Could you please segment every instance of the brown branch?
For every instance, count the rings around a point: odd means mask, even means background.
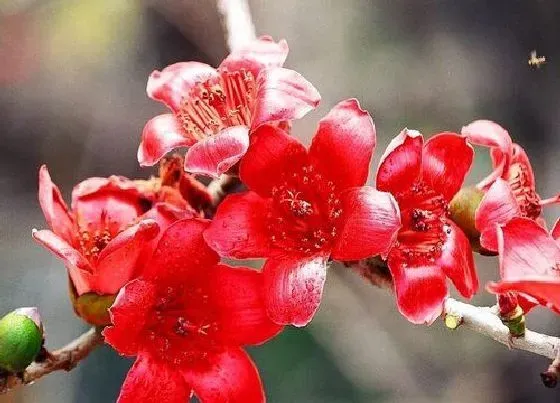
[[[22,374],[15,375],[11,374],[4,377],[0,377],[0,394],[4,394],[10,390],[18,386],[31,383],[44,376],[56,371],[62,370],[69,371],[75,367],[79,362],[87,357],[94,349],[102,344],[104,340],[100,328],[93,327],[88,331],[77,338],[65,346],[51,353],[47,353],[45,358],[40,362],[35,362],[28,366]]]

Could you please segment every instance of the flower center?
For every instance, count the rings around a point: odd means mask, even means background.
[[[533,220],[537,218],[541,215],[542,208],[540,202],[540,198],[533,187],[532,187],[528,169],[524,164],[516,163],[511,165],[508,174],[508,180],[512,191],[518,203],[522,216]]]
[[[221,72],[219,77],[210,79],[195,86],[182,102],[181,108],[177,115],[186,133],[194,140],[199,140],[216,134],[225,128],[239,125],[250,126],[250,120],[256,94],[255,79],[251,73],[244,70],[230,72]]]
[[[302,167],[284,175],[280,182],[281,186],[276,186],[272,189],[273,207],[268,216],[268,230],[271,242],[274,247],[286,250],[299,252],[307,254],[324,249],[331,245],[337,234],[340,216],[342,215],[341,201],[338,197],[334,183],[315,170],[314,165],[306,165]]]

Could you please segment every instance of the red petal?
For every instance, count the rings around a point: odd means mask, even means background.
[[[473,255],[469,240],[460,228],[450,220],[447,224],[447,238],[442,249],[442,254],[437,263],[448,277],[450,278],[457,289],[464,297],[470,298],[478,291],[479,283],[474,263]]]
[[[270,239],[266,223],[266,216],[269,209],[269,203],[254,192],[246,192],[239,194],[231,194],[219,205],[216,214],[204,236],[209,245],[222,256],[241,259],[267,257],[270,252]]]
[[[369,166],[376,143],[376,133],[374,124],[371,117],[367,111],[361,109],[357,99],[349,99],[339,103],[321,120],[310,149],[310,156],[322,167],[322,171],[328,173],[330,179],[334,181],[341,189],[365,185],[369,171]]]
[[[496,147],[500,149],[503,154],[511,155],[512,140],[507,131],[499,125],[494,122],[487,120],[476,120],[461,129],[461,134],[466,137],[474,144],[487,147]]]
[[[307,151],[303,145],[295,138],[287,135],[283,130],[275,126],[269,125],[265,125],[256,130],[251,136],[251,143],[245,157],[240,164],[240,178],[246,184],[248,188],[260,194],[265,197],[269,196],[272,187],[277,186],[281,176],[291,164],[307,161]]]
[[[234,126],[223,130],[215,136],[208,137],[198,142],[189,148],[185,157],[185,170],[194,174],[200,174],[218,178],[221,174],[226,172],[240,160],[245,154],[249,146],[249,141],[248,128],[244,126]]]
[[[320,304],[327,268],[327,258],[322,256],[313,257],[289,257],[268,259],[263,268],[266,304],[268,313],[271,319],[278,324],[291,324],[298,327],[306,326],[312,319]]]
[[[343,214],[342,219],[343,225],[337,237],[332,253],[332,259],[346,261],[363,259],[367,257],[379,255],[386,256],[394,241],[401,226],[399,208],[393,196],[388,193],[378,191],[368,186],[358,188],[352,188],[343,193],[341,198]]]
[[[559,313],[560,313],[560,278],[553,279],[549,277],[545,277],[541,278],[537,277],[533,277],[526,280],[510,281],[502,281],[498,283],[494,283],[492,282],[487,285],[487,291],[498,294],[509,291],[513,291],[525,294],[535,299],[541,304]]]
[[[487,191],[480,203],[475,214],[475,226],[481,233],[480,242],[482,247],[488,250],[494,251],[498,251],[497,233],[496,225],[500,225],[504,224],[514,217],[520,216],[520,212],[518,204],[507,182],[500,178],[498,178]]]
[[[399,311],[411,322],[417,324],[431,324],[442,314],[444,301],[447,295],[446,278],[441,268],[437,265],[429,266],[410,266],[397,259],[392,259],[390,255],[388,265],[394,280],[394,286],[397,298],[397,303]]]
[[[474,155],[473,148],[467,143],[466,139],[454,133],[449,133],[441,133],[429,139],[425,144],[423,152],[423,176],[424,180],[427,184],[431,185],[433,189],[442,194],[449,200],[459,191],[471,167]]]
[[[501,276],[503,280],[520,280],[530,276],[545,276],[558,277],[558,272],[557,268],[560,262],[560,247],[550,235],[545,230],[532,220],[523,218],[513,218],[504,226],[498,230],[498,238]]]
[[[287,41],[281,40],[277,43],[273,41],[271,37],[263,36],[252,42],[246,46],[235,50],[220,64],[219,69],[232,72],[244,69],[251,72],[256,79],[261,70],[270,67],[281,67],[286,59],[289,51]]]
[[[143,130],[142,136],[142,140],[139,147],[137,155],[138,161],[141,166],[150,166],[154,165],[168,152],[178,147],[189,146],[195,142],[191,139],[186,137],[180,124],[174,115],[170,114],[164,114],[155,117],[148,121]]]
[[[551,233],[552,237],[556,240],[558,241],[560,238],[560,217],[556,222]]]
[[[257,83],[256,103],[252,116],[252,130],[268,122],[272,122],[297,119],[301,118],[318,105],[321,98],[319,92],[300,74],[292,70],[281,68],[272,68],[261,71]]]
[[[106,327],[103,333],[106,342],[122,355],[132,356],[137,354],[141,346],[142,341],[140,338],[148,316],[153,313],[151,309],[156,299],[156,291],[155,287],[152,283],[137,279],[128,283],[120,290],[115,301],[109,310],[113,326]]]
[[[224,345],[233,345],[261,344],[278,334],[282,330],[282,326],[273,323],[269,318],[265,309],[263,281],[263,274],[252,269],[241,267],[231,267],[223,265],[216,265],[210,276],[210,285],[211,299],[216,302],[220,317],[219,322]]]
[[[52,181],[46,165],[42,165],[39,172],[39,202],[47,223],[54,233],[71,243],[73,236],[73,220],[63,199],[59,189]]]
[[[79,295],[91,291],[91,287],[90,282],[93,269],[88,261],[82,254],[53,232],[49,230],[44,230],[38,231],[34,230],[32,234],[34,239],[39,243],[52,252],[59,258],[63,260],[73,283]]]
[[[188,97],[191,89],[197,84],[205,81],[213,77],[218,77],[217,71],[207,64],[196,62],[183,62],[170,65],[160,71],[156,70],[152,72],[148,80],[147,87],[147,93],[150,98],[162,102],[175,112],[179,112],[183,98]]]
[[[418,179],[421,172],[423,139],[422,134],[415,130],[404,129],[399,135],[392,140],[381,158],[377,174],[376,184],[378,189],[396,194],[407,191]]]
[[[75,209],[77,204],[81,199],[96,195],[97,193],[104,192],[130,196],[136,198],[142,197],[143,195],[135,182],[123,176],[112,175],[109,177],[91,177],[77,184],[72,191],[72,209]]]
[[[167,365],[156,359],[152,359],[148,354],[140,354],[129,372],[123,384],[118,398],[117,403],[184,403],[190,400],[191,394],[191,390],[181,375],[176,369]]]

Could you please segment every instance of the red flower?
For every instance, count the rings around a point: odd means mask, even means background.
[[[528,156],[520,145],[513,143],[507,131],[497,124],[487,120],[477,120],[462,128],[462,135],[466,137],[474,144],[490,147],[494,171],[477,185],[479,189],[484,190],[485,194],[475,214],[475,226],[481,234],[480,241],[482,247],[495,252],[498,248],[496,233],[496,226],[505,224],[514,217],[523,217],[531,219],[544,226],[544,222],[541,217],[542,206],[560,202],[560,195],[542,201],[536,191],[535,180],[533,172]]]
[[[487,289],[491,292],[498,294],[509,292],[517,292],[528,298],[520,299],[520,303],[526,312],[534,305],[532,301],[548,307],[560,314],[560,219],[556,224],[551,234],[535,222],[526,218],[514,218],[503,226],[498,226],[497,233],[501,281],[496,283],[492,282],[487,285]]]
[[[287,57],[288,47],[284,40],[277,43],[268,37],[262,37],[246,47],[232,52],[220,65],[217,70],[203,63],[193,62],[175,63],[161,71],[154,71],[148,80],[147,91],[149,97],[165,104],[173,113],[160,115],[150,120],[145,126],[138,152],[138,159],[141,165],[153,165],[164,155],[172,149],[183,146],[190,146],[185,158],[185,171],[215,176],[227,171],[239,161],[246,152],[249,145],[249,133],[263,124],[300,118],[319,104],[320,96],[316,89],[298,73],[281,67]]]
[[[450,278],[463,296],[470,298],[478,290],[478,280],[475,270],[471,248],[467,237],[449,218],[448,203],[460,189],[472,163],[473,151],[464,138],[454,133],[441,133],[431,138],[424,144],[422,135],[416,131],[405,129],[391,142],[381,160],[377,175],[377,187],[381,190],[391,192],[398,202],[401,214],[402,226],[397,236],[397,241],[388,256],[388,265],[393,277],[399,311],[412,323],[431,323],[442,313],[444,300],[447,295],[446,277]]]
[[[364,185],[368,175],[368,168],[376,140],[375,129],[369,113],[360,109],[357,100],[346,100],[334,107],[326,117],[322,118],[309,151],[299,141],[273,126],[263,126],[253,135],[250,149],[240,166],[240,177],[251,191],[241,194],[230,195],[220,205],[213,221],[205,236],[210,245],[223,256],[238,258],[269,257],[263,268],[268,314],[277,323],[304,326],[311,320],[320,303],[329,257],[340,260],[355,260],[387,252],[400,225],[398,209],[392,196]]]
[[[263,296],[263,279],[261,273],[247,268],[234,268],[219,264],[219,257],[203,240],[202,233],[209,223],[201,219],[188,219],[176,222],[165,231],[142,277],[132,281],[122,289],[110,310],[113,326],[104,329],[105,340],[122,355],[138,356],[122,387],[118,402],[154,402],[167,403],[188,401],[192,391],[202,402],[264,402],[264,395],[257,369],[241,345],[263,343],[281,331],[282,327],[271,322],[266,315]]]

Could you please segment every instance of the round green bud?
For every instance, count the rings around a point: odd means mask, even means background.
[[[19,308],[0,319],[0,368],[6,371],[15,373],[23,371],[35,358],[40,351],[43,343],[43,330],[39,315],[36,308]]]

